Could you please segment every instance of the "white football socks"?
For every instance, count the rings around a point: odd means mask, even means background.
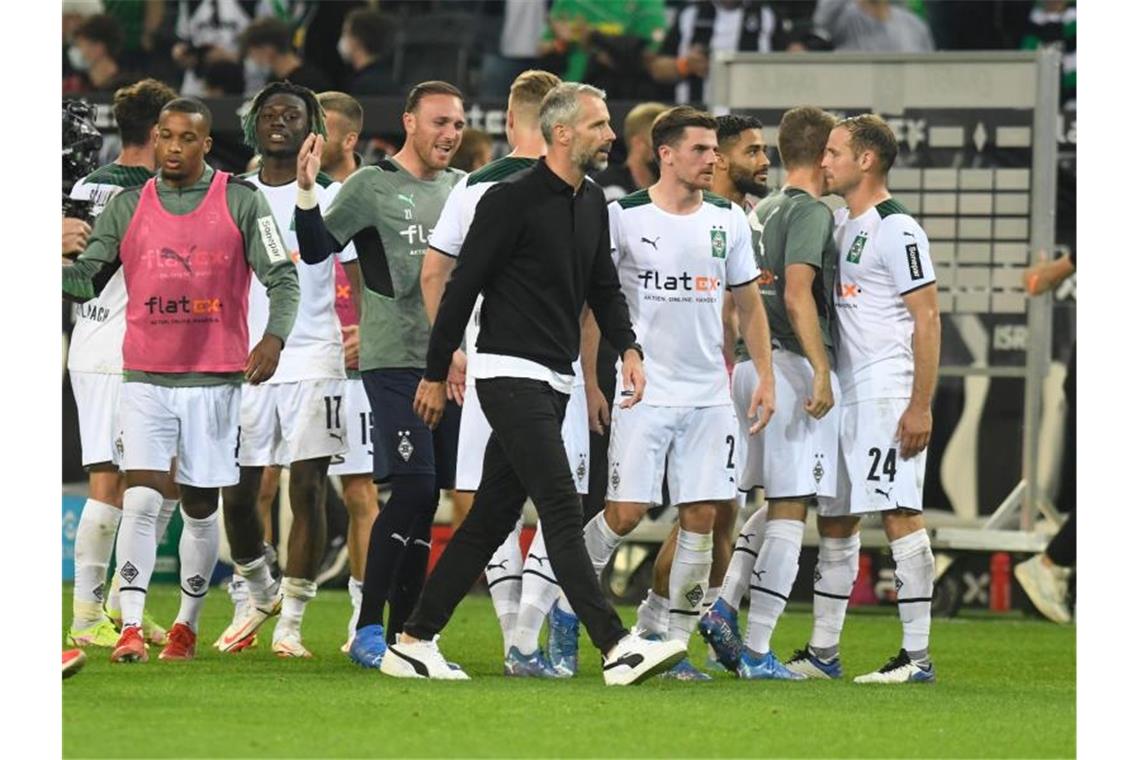
[[[749,581],[764,538],[764,529],[767,519],[767,505],[755,512],[744,524],[736,541],[729,565],[722,583],[719,597],[735,610],[739,610],[743,597],[749,589]]]
[[[512,639],[514,645],[523,654],[532,654],[538,647],[538,640],[542,625],[561,592],[549,560],[545,547],[541,524],[539,524],[523,565],[521,593],[518,614]]]
[[[89,498],[84,505],[76,531],[74,555],[73,628],[82,629],[99,622],[103,617],[102,605],[108,565],[114,548],[116,535],[123,511],[108,504]]]
[[[837,652],[850,594],[858,573],[860,537],[858,533],[848,538],[835,538],[821,537],[813,592],[813,628],[809,644],[812,649],[830,659]]]
[[[273,642],[276,643],[290,633],[295,633],[299,635],[306,604],[317,595],[317,584],[313,581],[301,578],[291,577],[283,577],[281,584],[281,590],[283,594],[283,599],[281,615],[273,634]]]
[[[672,640],[688,641],[699,620],[703,600],[708,588],[713,556],[713,534],[692,532],[681,528],[678,533],[676,549],[669,577],[669,617],[667,639]]]
[[[255,605],[264,609],[271,607],[279,589],[279,585],[272,577],[268,561],[264,554],[247,563],[235,562],[235,570],[246,582],[250,597]]]
[[[148,487],[137,486],[126,489],[124,496],[124,507],[116,544],[118,563],[117,572],[121,579],[120,590],[120,600],[124,626],[141,626],[146,594],[156,561],[156,522],[161,511],[163,499],[161,492]]]
[[[362,597],[362,581],[355,578],[350,577],[348,584],[348,589],[352,610],[347,631],[348,641],[352,641],[354,637],[360,613],[360,609]]]
[[[903,627],[902,647],[914,659],[924,659],[928,651],[931,622],[931,605],[934,581],[935,562],[927,532],[923,529],[907,535],[889,543],[896,566],[896,584],[899,616]]]
[[[664,639],[668,633],[669,621],[669,599],[657,594],[654,590],[650,589],[646,597],[637,609],[637,633],[644,638],[655,636]]]
[[[201,519],[192,518],[182,509],[183,527],[179,547],[181,586],[181,604],[176,620],[189,626],[193,631],[197,632],[198,620],[209,586],[210,580],[218,558],[220,539],[218,510]]]
[[[492,556],[485,569],[485,575],[494,608],[502,630],[504,655],[509,651],[518,615],[522,581],[522,559],[520,541],[522,522],[520,517],[515,527],[503,543]]]
[[[766,654],[770,649],[770,639],[780,615],[784,609],[798,571],[798,565],[804,531],[804,523],[797,520],[771,520],[767,523],[763,542],[752,575],[746,646],[758,655]]]
[[[624,538],[611,529],[604,517],[604,510],[602,510],[585,525],[583,532],[584,541],[596,574],[600,577],[602,572]]]
[[[156,543],[161,545],[174,512],[180,505],[180,499],[168,499],[164,498],[160,512],[156,522]]]

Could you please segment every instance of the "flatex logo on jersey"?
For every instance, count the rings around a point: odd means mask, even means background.
[[[836,308],[857,308],[856,299],[862,291],[856,283],[847,283],[837,279],[835,285]]]
[[[423,225],[416,223],[408,225],[405,229],[401,230],[398,234],[406,239],[409,246],[413,246],[410,255],[415,256],[422,256],[426,254],[426,248],[429,240],[434,228],[427,228],[426,233]],[[416,248],[417,244],[422,247]]]
[[[644,270],[637,276],[641,282],[644,300],[671,302],[715,302],[722,286],[721,279],[712,276],[695,275],[685,272],[678,276],[663,274],[655,270]]]
[[[214,321],[215,317],[211,320],[210,315],[217,315],[221,313],[223,306],[221,299],[217,298],[191,299],[185,296],[178,298],[165,298],[157,296],[151,296],[145,303],[148,312],[152,317],[158,315],[188,315],[192,317],[204,317],[204,320],[193,320],[197,321]],[[154,321],[187,321],[178,318],[171,320],[151,320]]]

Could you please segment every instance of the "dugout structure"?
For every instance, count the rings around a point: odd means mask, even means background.
[[[1033,52],[906,54],[718,54],[711,68],[711,111],[753,113],[763,120],[768,144],[775,146],[780,116],[790,107],[812,103],[843,116],[871,111],[889,121],[900,142],[899,157],[890,175],[890,189],[927,230],[936,267],[943,328],[940,385],[959,384],[964,402],[948,451],[957,435],[971,455],[927,464],[942,467],[942,485],[953,508],[948,520],[931,521],[934,547],[951,550],[1036,552],[1042,550],[1048,535],[1035,529],[1040,515],[1054,531],[1061,521],[1038,483],[1044,391],[1052,353],[1052,295],[1028,298],[1022,283],[1023,271],[1043,252],[1054,252],[1060,54],[1052,50]],[[1006,444],[999,451],[985,452],[990,422],[983,413],[985,397],[1003,386],[1021,399],[1020,420],[1009,432],[1021,449]],[[995,466],[1005,470],[1004,496],[980,496],[979,471]],[[783,173],[775,167],[768,185],[779,187]]]

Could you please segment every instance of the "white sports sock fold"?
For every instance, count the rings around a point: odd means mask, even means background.
[[[75,568],[73,594],[73,625],[77,628],[84,628],[98,622],[103,617],[102,606],[108,565],[115,545],[116,533],[122,517],[122,511],[109,504],[90,498],[85,502],[76,531],[74,557]]]
[[[637,609],[637,626],[642,635],[649,634],[656,635],[663,638],[668,634],[669,620],[669,599],[658,595],[654,590],[650,589],[646,597]]]
[[[281,584],[281,591],[283,595],[282,608],[280,619],[274,631],[273,638],[274,642],[278,641],[288,632],[300,632],[303,617],[306,605],[316,596],[317,588],[315,581],[294,577],[283,577]]]
[[[764,654],[770,650],[770,639],[780,615],[784,609],[798,571],[798,564],[805,524],[797,520],[771,520],[767,523],[764,539],[752,573],[750,603],[746,641],[747,647],[755,653]]]
[[[504,657],[510,647],[518,615],[522,582],[522,560],[520,541],[522,522],[521,517],[515,527],[502,544],[492,556],[485,569],[485,575],[495,612],[498,617],[503,638]]]
[[[118,566],[117,573],[121,579],[120,590],[121,611],[124,626],[141,626],[146,594],[155,565],[157,545],[155,535],[155,527],[162,505],[163,498],[160,492],[148,487],[137,486],[125,489],[124,506],[116,546]]]
[[[927,532],[923,529],[902,537],[890,543],[893,558],[896,564],[896,585],[899,615],[903,628],[902,648],[909,652],[922,652],[928,649],[931,623],[931,603],[933,590],[935,563]]]
[[[702,603],[708,587],[713,555],[713,534],[692,532],[681,528],[678,533],[676,549],[669,577],[668,639],[688,641],[697,624],[702,608]]]
[[[235,562],[235,571],[246,581],[250,596],[255,604],[260,607],[266,607],[272,604],[278,589],[278,584],[273,580],[267,558],[263,555],[247,563]]]
[[[220,539],[220,530],[217,510],[205,518],[197,519],[188,516],[183,508],[182,512],[183,526],[179,547],[181,587],[181,602],[176,621],[184,623],[197,633],[198,618],[208,590],[211,577],[218,558]]]
[[[583,532],[584,541],[596,574],[600,577],[602,572],[623,539],[609,527],[604,517],[604,510],[602,510],[585,525]]]
[[[857,533],[849,538],[833,538],[821,537],[813,593],[813,626],[810,644],[815,650],[838,647],[844,622],[850,594],[858,573],[860,537]]]
[[[538,647],[538,638],[545,619],[561,592],[547,553],[540,522],[523,564],[520,599],[518,613],[512,638],[513,643],[523,655],[533,653]]]
[[[763,541],[765,525],[767,521],[767,505],[752,514],[742,527],[735,543],[728,568],[721,586],[719,597],[734,609],[739,610],[743,598],[749,589],[749,580]]]

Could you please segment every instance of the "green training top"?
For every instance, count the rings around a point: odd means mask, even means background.
[[[324,215],[325,226],[340,245],[353,242],[357,253],[362,282],[359,367],[361,371],[380,369],[422,369],[426,367],[426,355],[430,329],[420,287],[420,273],[429,238],[451,189],[465,176],[463,172],[448,167],[431,180],[420,180],[389,157],[375,166],[360,168],[347,179]]]
[[[226,200],[235,224],[245,240],[247,261],[257,278],[265,285],[270,303],[266,332],[286,340],[296,316],[300,293],[295,266],[287,257],[274,264],[265,249],[258,220],[273,216],[266,197],[251,184],[232,176],[226,187]],[[96,296],[96,280],[103,282],[120,266],[119,249],[139,202],[142,187],[134,187],[122,191],[111,200],[97,218],[88,245],[72,266],[64,266],[62,274],[63,294],[78,300],[89,300]],[[157,195],[165,210],[174,215],[185,215],[196,209],[206,195],[215,171],[207,165],[202,177],[190,187],[179,189],[168,186],[159,179],[156,183]],[[243,373],[155,373],[126,371],[123,379],[170,387],[216,385],[243,382]]]
[[[772,338],[784,348],[804,356],[803,348],[796,336],[784,302],[786,283],[786,267],[790,264],[808,264],[817,271],[812,288],[824,344],[834,354],[835,342],[831,331],[835,316],[834,291],[838,267],[838,253],[833,237],[834,222],[832,212],[825,204],[800,188],[786,187],[760,201],[748,216],[753,230],[753,246],[757,263],[761,271],[760,288],[767,314]],[[738,359],[747,355],[742,342],[738,344]]]
[[[590,33],[613,36],[618,35],[639,37],[647,42],[643,52],[655,53],[665,38],[667,23],[665,4],[662,0],[555,0],[548,13],[550,19],[571,22],[578,18],[584,19]],[[570,46],[566,54],[566,67],[561,77],[565,82],[582,82],[587,73],[591,54],[581,43]],[[542,37],[544,41],[554,40],[553,30],[548,22]]]

